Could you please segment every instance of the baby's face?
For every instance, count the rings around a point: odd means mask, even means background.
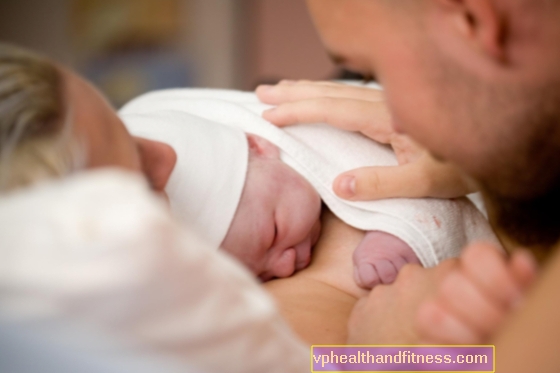
[[[221,247],[239,259],[264,281],[290,276],[296,271],[304,268],[310,263],[311,249],[320,236],[320,219],[321,201],[319,195],[303,177],[280,160],[279,150],[272,143],[253,135],[247,135],[250,147],[250,151],[247,178],[239,205],[231,226]]]

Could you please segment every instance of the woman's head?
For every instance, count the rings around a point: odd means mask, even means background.
[[[8,45],[0,44],[0,189],[4,190],[32,183],[40,179],[61,176],[72,171],[77,166],[80,158],[75,151],[68,129],[67,107],[64,98],[64,82],[58,69],[49,61],[41,57]]]
[[[162,191],[175,163],[175,154],[168,145],[141,139],[132,138],[112,107],[94,87],[70,71],[40,56],[6,44],[0,44],[0,190],[8,190],[31,184],[44,179],[63,177],[80,169],[115,166],[134,171],[143,171],[155,189]]]

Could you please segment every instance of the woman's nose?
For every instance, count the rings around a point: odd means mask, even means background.
[[[141,138],[135,138],[139,149],[143,172],[153,188],[156,192],[160,192],[164,191],[177,161],[177,156],[175,150],[169,145],[164,143]]]

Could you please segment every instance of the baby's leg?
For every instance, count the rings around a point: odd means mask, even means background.
[[[371,288],[379,284],[389,284],[394,281],[399,271],[405,264],[412,263],[421,263],[409,245],[397,237],[387,233],[378,231],[372,231],[366,233],[365,237],[355,250],[353,255],[354,269],[354,277],[356,282],[360,287],[367,288]]]

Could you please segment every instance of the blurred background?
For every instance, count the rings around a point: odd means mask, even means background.
[[[91,80],[104,91],[117,107],[134,97],[149,90],[173,87],[202,87],[252,90],[260,83],[274,83],[282,79],[330,79],[340,77],[342,72],[329,60],[314,29],[303,0],[0,0],[0,41],[12,43],[38,51],[77,70]]]

